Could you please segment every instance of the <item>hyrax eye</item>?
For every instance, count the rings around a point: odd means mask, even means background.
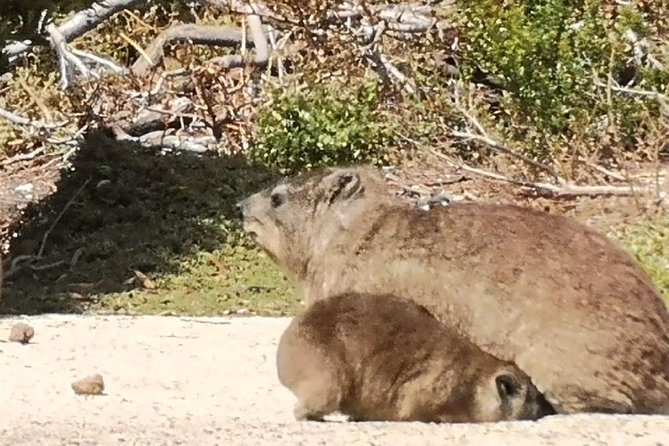
[[[278,193],[273,193],[270,198],[272,208],[277,208],[283,204],[284,202],[284,196]]]

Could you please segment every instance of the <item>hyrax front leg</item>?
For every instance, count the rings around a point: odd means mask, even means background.
[[[293,412],[296,420],[299,421],[317,421],[321,422],[324,421],[324,417],[326,414],[321,411],[312,409],[307,406],[303,401],[298,399],[298,400],[295,404]]]
[[[296,420],[324,421],[324,416],[339,410],[341,399],[341,390],[337,387],[337,383],[331,373],[324,367],[312,367],[307,370],[303,370],[303,374],[302,379],[294,390],[297,400],[293,412]]]
[[[297,400],[293,412],[296,420],[307,420],[322,421],[324,416],[338,410],[341,400],[342,390],[337,377],[336,365],[332,360],[323,350],[318,348],[298,330],[298,321],[294,321],[281,337],[277,352],[277,369],[280,382],[296,396]]]

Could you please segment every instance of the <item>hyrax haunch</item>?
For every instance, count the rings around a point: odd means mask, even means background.
[[[456,203],[424,211],[392,196],[378,172],[363,168],[331,168],[290,178],[239,203],[247,232],[254,234],[258,244],[296,282],[308,304],[330,296],[350,292],[407,296],[428,309],[440,321],[449,323],[488,353],[519,365],[559,413],[592,412],[643,413],[669,413],[669,311],[646,273],[634,259],[603,236],[566,217],[515,206],[475,203]]]
[[[432,316],[426,309],[409,300],[390,296],[355,294],[345,294],[315,302],[293,320],[280,339],[277,355],[277,369],[280,382],[294,393],[298,399],[294,411],[296,419],[320,420],[326,415],[338,411],[358,421],[489,422],[509,420],[534,420],[554,412],[526,375],[514,365],[491,356]]]

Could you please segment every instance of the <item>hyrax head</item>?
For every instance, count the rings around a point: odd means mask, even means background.
[[[322,236],[326,227],[331,228],[335,225],[345,226],[347,217],[368,194],[372,190],[380,191],[385,185],[381,176],[374,170],[362,167],[349,168],[325,168],[288,178],[237,203],[245,231],[253,235],[257,244],[276,262],[284,266],[296,266],[296,262],[303,262],[314,240]]]
[[[483,422],[488,422],[518,420],[535,420],[547,415],[555,414],[554,410],[532,382],[529,376],[513,365],[509,365],[498,369],[483,379],[476,391],[475,397],[476,411],[476,418]]]

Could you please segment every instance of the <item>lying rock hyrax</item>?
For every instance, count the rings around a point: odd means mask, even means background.
[[[322,420],[323,416],[338,411],[359,421],[488,422],[511,420],[534,420],[554,412],[526,375],[514,365],[491,356],[451,329],[438,321],[426,310],[412,301],[392,296],[345,294],[316,302],[295,318],[280,338],[277,354],[277,369],[280,382],[298,397],[294,412],[296,419]]]
[[[669,311],[645,271],[628,254],[601,235],[569,218],[517,206],[476,203],[458,203],[422,210],[392,196],[378,172],[363,168],[329,168],[292,178],[256,194],[240,203],[245,228],[268,254],[299,286],[308,304],[332,295],[351,292],[408,296],[425,307],[441,321],[449,323],[490,354],[513,362],[531,377],[534,383],[558,412],[669,413]]]

